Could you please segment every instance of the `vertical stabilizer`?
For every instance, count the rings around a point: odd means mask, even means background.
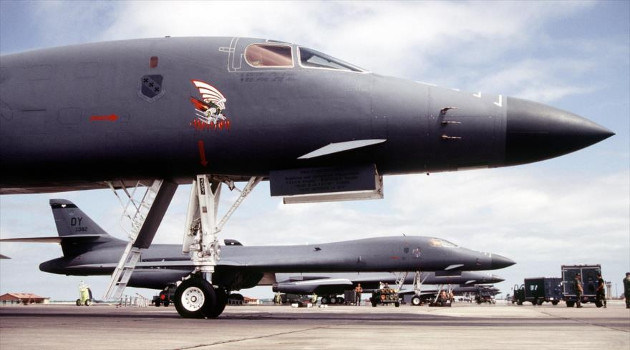
[[[51,199],[50,203],[59,237],[62,239],[60,243],[65,257],[75,256],[91,250],[97,245],[108,243],[122,244],[122,241],[111,236],[105,231],[72,202],[64,199]]]
[[[50,203],[59,237],[79,235],[91,235],[108,236],[107,232],[106,232],[80,209],[75,204],[70,201],[62,199],[51,199]]]

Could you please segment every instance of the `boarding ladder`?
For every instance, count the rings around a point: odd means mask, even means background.
[[[395,282],[397,291],[400,291],[405,283],[406,280],[408,275],[408,272],[405,272],[398,274],[397,278]]]
[[[131,190],[121,181],[121,185],[118,191],[110,181],[108,183],[123,207],[123,211],[120,221],[121,227],[128,233],[129,241],[119,262],[112,275],[104,299],[119,299],[121,296],[128,282],[141,255],[141,249],[133,246],[136,240],[150,209],[163,182],[161,179],[155,179],[150,185],[140,180]],[[126,196],[126,200],[118,193],[122,190],[122,195]]]

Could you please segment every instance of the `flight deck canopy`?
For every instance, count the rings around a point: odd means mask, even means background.
[[[314,50],[303,47],[298,47],[299,57],[299,62],[302,67],[311,68],[319,68],[340,70],[356,72],[364,72],[364,70],[360,68],[348,63]]]
[[[457,247],[457,245],[448,241],[438,238],[432,238],[431,240],[430,238],[429,244],[434,247],[438,247],[455,248]]]
[[[294,66],[293,61],[291,46],[278,44],[251,44],[245,50],[245,61],[251,66],[258,68],[276,68],[280,67],[289,68]]]
[[[292,48],[289,44],[269,43],[255,43],[247,46],[244,53],[245,61],[251,66],[255,68],[291,68],[295,67]],[[353,65],[314,50],[303,47],[297,47],[299,66],[305,68],[311,68],[335,70],[354,72],[365,72],[364,70]]]

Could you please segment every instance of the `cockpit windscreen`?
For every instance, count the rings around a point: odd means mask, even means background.
[[[273,68],[280,67],[293,67],[293,60],[291,47],[287,45],[265,44],[252,44],[247,47],[245,51],[245,59],[248,64],[254,67],[264,68],[267,67]]]
[[[300,65],[307,68],[319,68],[341,70],[356,72],[364,72],[364,70],[353,65],[335,58],[329,56],[314,50],[303,47],[299,47],[299,53]]]
[[[436,247],[442,247],[453,248],[457,247],[457,245],[445,240],[437,238],[432,238],[429,242],[430,245]]]

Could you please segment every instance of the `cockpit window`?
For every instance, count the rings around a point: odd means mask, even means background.
[[[446,240],[435,238],[434,238],[429,241],[429,243],[430,245],[436,247],[443,247],[454,248],[458,246]]]
[[[314,50],[302,47],[299,47],[299,60],[301,66],[308,68],[319,68],[340,70],[356,72],[364,72],[364,70],[353,65],[329,56]]]
[[[245,59],[248,64],[254,67],[260,68],[273,67],[293,67],[293,63],[291,47],[286,45],[270,44],[251,44],[245,50]]]

